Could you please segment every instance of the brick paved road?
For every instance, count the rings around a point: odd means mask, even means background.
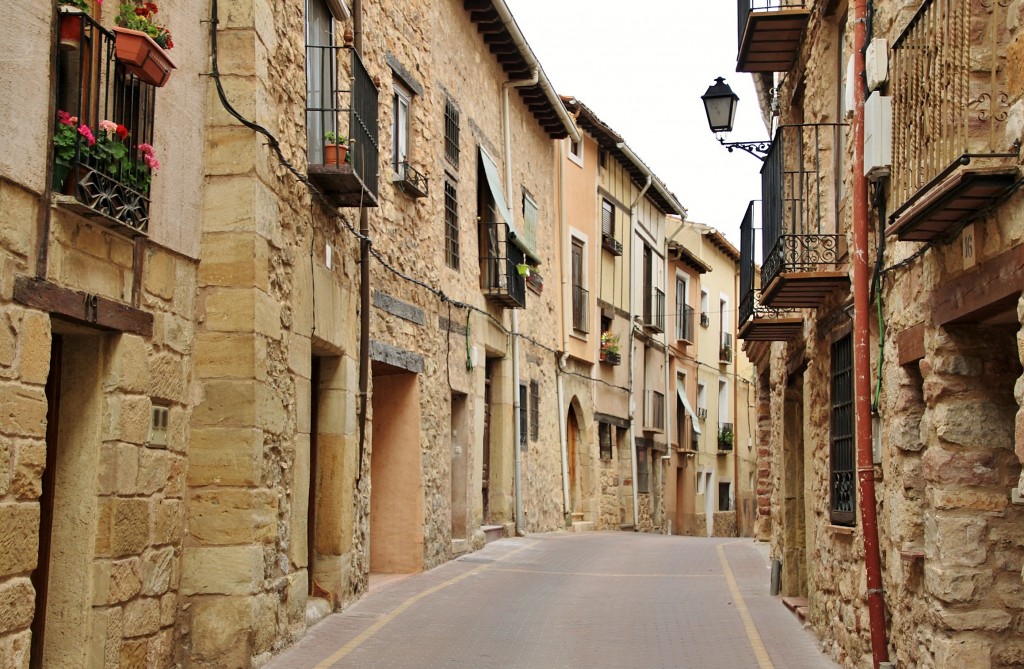
[[[623,533],[545,534],[502,540],[431,571],[381,586],[344,612],[329,617],[309,631],[307,637],[266,665],[268,669],[346,668],[361,669],[644,669],[667,668],[787,669],[837,667],[818,652],[815,639],[779,601],[768,595],[769,572],[765,548],[747,539],[710,539]]]

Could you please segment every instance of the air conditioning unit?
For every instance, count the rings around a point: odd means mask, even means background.
[[[875,38],[870,41],[865,54],[865,72],[869,91],[875,91],[888,81],[888,40],[881,38]]]
[[[864,175],[873,181],[888,176],[891,170],[892,138],[892,97],[882,96],[877,90],[870,95],[865,104],[864,157]]]

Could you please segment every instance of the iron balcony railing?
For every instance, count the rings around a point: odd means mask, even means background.
[[[1007,44],[1011,33],[1006,29],[1008,0],[925,0],[900,37],[893,44],[890,89],[893,95],[892,190],[896,210],[912,200],[917,193],[960,163],[983,157],[1016,158],[1015,140],[1019,140],[1019,132],[1008,138],[1006,131],[1010,100],[1007,83]]]
[[[324,165],[323,139],[326,133],[346,137],[348,144],[348,162],[370,196],[376,200],[378,193],[379,128],[378,90],[357,51],[348,45],[338,46],[306,45],[308,88],[306,115],[310,165]],[[344,72],[341,67],[347,58],[350,72]],[[342,81],[350,82],[351,88],[340,88]]]
[[[755,253],[756,239],[754,223],[756,201],[751,201],[748,205],[740,227],[740,290],[741,300],[738,313],[738,322],[741,327],[753,315],[753,299],[755,268]]]
[[[646,390],[644,397],[644,429],[651,431],[664,431],[665,425],[665,397],[663,393],[651,390]]]
[[[737,0],[738,36],[738,44],[742,45],[744,34],[751,14],[757,12],[770,12],[777,11],[781,9],[806,9],[808,4],[807,0]]]
[[[654,288],[648,297],[645,306],[643,325],[648,329],[657,332],[665,332],[665,295],[664,291],[658,288]]]
[[[421,172],[414,167],[407,161],[404,161],[398,164],[398,171],[394,178],[394,183],[408,195],[414,198],[420,198],[425,197],[429,194],[427,177]]]
[[[734,442],[734,427],[732,423],[719,422],[718,440],[718,450],[721,452],[729,452],[733,450]]]
[[[116,60],[115,35],[104,28],[87,13],[60,13],[62,35],[62,46],[57,55],[57,98],[58,116],[54,125],[54,192],[73,197],[83,215],[101,214],[100,222],[134,235],[147,235],[150,215],[150,183],[155,171],[153,142],[156,87],[140,80]]]
[[[524,308],[526,303],[526,279],[525,275],[528,270],[523,252],[511,241],[507,224],[503,222],[485,223],[482,232],[484,236],[485,253],[481,258],[481,287],[487,298],[503,306],[511,308]]]
[[[676,318],[676,340],[691,342],[694,341],[694,330],[695,312],[694,308],[688,305],[683,305]]]
[[[589,291],[581,286],[572,285],[572,307],[573,329],[580,332],[585,333],[589,333]]]
[[[727,332],[723,332],[721,338],[720,354],[719,359],[722,362],[731,363],[733,359],[733,335]]]
[[[835,270],[843,254],[838,226],[838,208],[837,185],[833,176],[839,173],[842,124],[827,123],[783,126],[778,128],[762,169],[763,221],[763,241],[764,257],[761,273],[761,286],[766,287],[782,272],[807,272]]]

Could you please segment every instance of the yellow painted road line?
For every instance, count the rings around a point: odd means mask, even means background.
[[[371,638],[381,629],[417,602],[433,594],[485,570],[492,565],[484,564],[411,597],[405,601],[336,651],[332,655],[315,665],[314,669],[327,669],[348,655],[366,641]],[[525,544],[498,559],[503,560],[531,545]]]
[[[641,574],[619,573],[579,572],[564,572],[544,570],[537,570],[496,567],[492,570],[504,573],[518,573],[563,576],[604,577],[627,578],[635,578],[644,579],[648,578],[667,579],[720,578],[715,574]]]
[[[716,546],[729,589],[735,601],[747,635],[759,665],[760,669],[775,669],[773,664],[747,608],[725,554],[723,543]]]

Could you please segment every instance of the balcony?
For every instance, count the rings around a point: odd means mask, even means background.
[[[733,451],[734,443],[734,427],[732,423],[719,423],[717,443],[719,453],[729,453]]]
[[[1007,48],[1008,40],[1006,2],[981,2],[969,0],[926,0],[892,47],[893,135],[892,195],[894,209],[887,232],[900,240],[928,241],[953,230],[985,209],[1015,182],[1018,172],[1019,134],[1008,132],[1007,123],[1009,109]]]
[[[688,344],[694,342],[694,332],[695,312],[694,308],[688,305],[682,305],[676,317],[676,339],[681,342]]]
[[[572,322],[574,330],[581,333],[589,333],[589,291],[578,285],[572,285]]]
[[[644,311],[642,317],[642,324],[645,329],[651,332],[662,333],[665,331],[665,293],[661,289],[653,288],[644,305]]]
[[[306,46],[308,84],[306,113],[308,152],[308,177],[331,204],[338,207],[377,207],[379,142],[378,135],[378,90],[357,52],[348,46]],[[331,163],[327,134],[347,139],[347,157]],[[350,64],[350,73],[338,71],[347,58]],[[351,89],[341,91],[338,87],[341,81],[351,82]],[[346,98],[349,106],[342,107]]]
[[[703,421],[707,419],[708,412],[706,408],[702,407],[698,407],[696,411],[698,418]]]
[[[428,193],[428,181],[427,177],[411,165],[407,160],[398,164],[398,169],[392,180],[393,184],[408,196],[415,199],[427,197]]]
[[[644,394],[644,414],[643,431],[664,432],[665,426],[665,397],[663,393],[657,391],[647,390]]]
[[[791,339],[799,335],[803,328],[803,320],[799,312],[765,308],[761,302],[761,291],[753,286],[756,273],[755,259],[758,237],[761,209],[756,201],[750,201],[740,228],[741,243],[740,247],[740,293],[743,297],[739,306],[739,339],[757,341],[783,341]]]
[[[710,315],[706,312],[702,312],[700,315],[700,323],[701,327],[706,328],[710,328]]]
[[[738,0],[738,39],[737,72],[784,72],[791,69],[799,52],[802,35],[810,17],[809,2],[804,0]]]
[[[846,267],[840,263],[845,257],[845,239],[838,228],[838,201],[833,180],[843,126],[838,123],[779,126],[762,169],[764,259],[761,271],[762,300],[764,305],[774,308],[815,308],[835,290],[848,289],[850,281]]]
[[[117,59],[115,34],[106,30],[88,14],[61,12],[62,47],[57,56],[57,92],[58,118],[54,128],[54,172],[52,188],[57,203],[96,223],[135,238],[147,235],[150,215],[150,184],[155,172],[150,166],[154,156],[152,151],[156,86],[144,82]],[[89,136],[80,131],[84,126]]]
[[[526,303],[526,275],[529,271],[523,252],[510,239],[508,226],[503,222],[482,224],[481,234],[483,238],[484,254],[481,258],[481,289],[487,299],[500,306],[507,308],[524,308]]]
[[[721,335],[721,340],[719,360],[720,364],[730,364],[733,360],[733,337],[731,333],[723,332]]]
[[[602,235],[602,248],[610,252],[613,256],[618,257],[622,255],[623,251],[622,243],[614,238],[615,237],[606,233]]]

